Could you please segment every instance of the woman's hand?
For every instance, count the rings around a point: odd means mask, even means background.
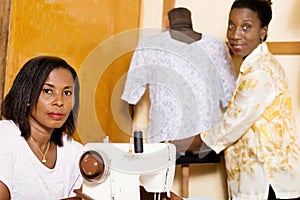
[[[183,153],[187,151],[196,152],[200,152],[201,147],[203,142],[199,134],[198,135],[184,139],[179,140],[175,140],[169,141],[171,143],[175,145],[176,147],[176,152],[179,153]]]

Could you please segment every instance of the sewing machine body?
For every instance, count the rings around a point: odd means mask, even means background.
[[[97,151],[104,159],[106,169],[104,176],[97,182],[84,181],[82,192],[95,199],[108,200],[140,200],[140,184],[149,192],[160,193],[165,192],[170,193],[172,186],[175,172],[176,152],[175,146],[172,144],[161,143],[149,144],[144,144],[144,153],[132,153],[130,150],[130,143],[89,143],[85,145],[86,151]]]

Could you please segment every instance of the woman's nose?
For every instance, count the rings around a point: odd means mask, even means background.
[[[236,29],[230,30],[228,35],[230,39],[232,39],[236,40],[241,39],[242,35],[242,30],[238,28],[234,28]]]
[[[63,99],[63,95],[58,94],[56,95],[55,95],[52,105],[57,105],[55,106],[62,107],[64,104]]]

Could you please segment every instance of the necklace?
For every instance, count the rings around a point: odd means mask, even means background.
[[[39,148],[37,144],[31,136],[30,137],[30,138],[33,142],[42,156],[42,161],[40,161],[44,164],[46,164],[46,160],[47,162],[46,157],[46,156],[48,152],[50,145],[50,141],[49,139],[47,147],[44,154],[43,152],[42,152],[40,148]]]

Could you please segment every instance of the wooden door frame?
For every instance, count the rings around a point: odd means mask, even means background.
[[[0,105],[2,102],[4,94],[5,78],[7,62],[8,47],[9,29],[10,22],[11,16],[11,6],[12,0],[2,0],[1,4],[0,5],[0,14],[1,12],[0,19]],[[0,120],[1,118],[1,108],[0,110]]]

